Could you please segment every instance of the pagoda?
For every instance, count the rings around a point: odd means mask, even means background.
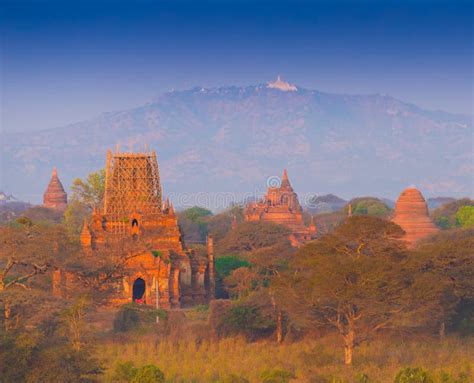
[[[312,221],[309,227],[305,226],[303,220],[303,211],[297,196],[290,183],[286,169],[285,168],[279,185],[269,185],[266,195],[259,201],[250,204],[246,206],[244,213],[246,221],[267,221],[272,222],[286,226],[291,230],[290,240],[293,246],[299,246],[304,243],[313,239],[316,237],[316,227]]]
[[[51,178],[43,197],[43,206],[47,208],[55,209],[60,210],[65,210],[67,207],[67,194],[64,189],[62,184],[58,176],[56,166],[53,169]]]
[[[409,247],[413,247],[416,242],[438,232],[439,230],[431,220],[429,216],[427,204],[423,196],[419,190],[414,187],[409,187],[401,193],[396,203],[394,215],[392,221],[401,227],[405,232],[403,239]]]

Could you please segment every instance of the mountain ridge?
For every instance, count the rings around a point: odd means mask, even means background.
[[[472,138],[472,121],[469,116],[426,110],[388,95],[352,95],[322,92],[297,87],[297,91],[283,91],[261,84],[248,86],[200,87],[163,93],[147,104],[119,111],[104,113],[97,117],[60,127],[29,133],[5,133],[4,168],[5,174],[3,187],[24,199],[36,201],[42,193],[52,166],[57,165],[62,178],[68,186],[74,177],[83,177],[89,172],[104,166],[106,149],[121,143],[122,148],[132,145],[137,151],[146,145],[157,151],[164,187],[177,193],[195,192],[242,191],[265,188],[266,177],[279,173],[283,167],[288,167],[296,190],[349,195],[374,194],[395,197],[407,184],[416,183],[429,195],[448,193],[460,196],[472,192],[472,186],[464,179],[471,174],[469,143]],[[25,185],[31,186],[31,195],[25,195]],[[39,178],[44,179],[44,185],[39,184]]]

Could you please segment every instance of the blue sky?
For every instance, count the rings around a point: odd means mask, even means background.
[[[289,81],[306,88],[339,93],[386,93],[428,109],[440,109],[457,113],[472,114],[473,64],[472,60],[473,26],[473,11],[471,2],[441,1],[206,1],[62,1],[4,1],[0,11],[1,45],[1,67],[2,127],[9,132],[51,128],[94,117],[102,112],[119,110],[145,103],[164,91],[200,86],[245,85],[267,82],[280,74]]]

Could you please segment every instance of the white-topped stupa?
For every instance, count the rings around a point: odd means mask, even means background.
[[[297,91],[297,87],[294,85],[289,83],[282,80],[281,79],[280,75],[278,75],[276,80],[267,84],[267,88],[280,89],[278,90],[285,91]]]

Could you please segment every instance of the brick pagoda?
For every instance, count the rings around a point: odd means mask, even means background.
[[[312,221],[309,227],[305,226],[303,220],[303,212],[296,193],[294,191],[289,181],[286,169],[284,169],[280,185],[270,185],[263,199],[254,203],[247,205],[244,213],[246,221],[268,221],[283,225],[289,228],[293,232],[290,236],[290,240],[293,246],[298,246],[316,237],[316,227]]]
[[[53,169],[51,178],[43,197],[43,206],[48,208],[60,210],[65,210],[67,207],[67,194],[64,189],[62,184],[58,176],[56,166]]]

